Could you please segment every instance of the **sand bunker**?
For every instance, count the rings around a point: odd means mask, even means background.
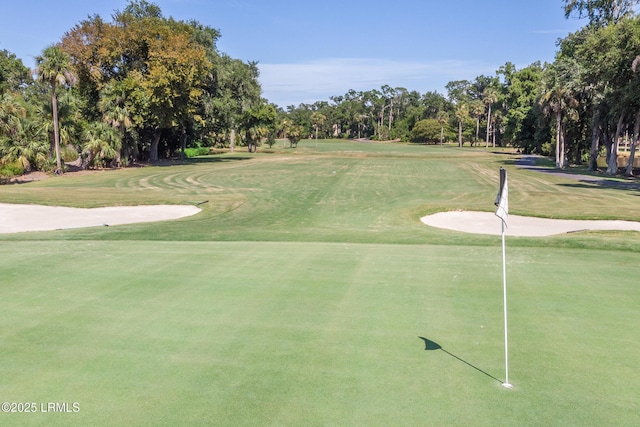
[[[640,222],[613,220],[561,220],[509,215],[507,228],[505,234],[513,236],[547,236],[589,230],[625,230],[640,231]],[[501,235],[501,220],[492,212],[453,211],[438,213],[420,218],[423,223],[432,227],[441,228],[470,233],[497,235]]]
[[[36,205],[0,204],[0,234],[13,233],[31,231],[41,231],[87,227],[116,225],[167,220],[171,220],[193,215],[201,211],[198,207],[190,205],[167,205],[108,207],[87,209]]]

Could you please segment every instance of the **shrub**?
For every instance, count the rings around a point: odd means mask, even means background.
[[[424,119],[417,122],[411,131],[411,141],[418,143],[425,143],[429,142],[434,143],[439,142],[440,138],[441,131],[441,127],[437,120],[433,119]]]
[[[14,176],[21,175],[24,173],[24,168],[17,162],[13,162],[11,163],[5,164],[0,167],[0,178],[4,183],[4,178],[10,178]]]
[[[195,157],[200,156],[204,156],[210,154],[210,150],[209,147],[191,147],[185,149],[185,154],[187,158]]]
[[[79,155],[78,150],[72,145],[66,145],[62,148],[61,152],[61,156],[64,162],[72,162],[78,159]]]

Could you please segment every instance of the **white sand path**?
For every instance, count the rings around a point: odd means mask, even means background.
[[[588,230],[603,230],[640,231],[640,222],[616,220],[570,220],[550,219],[509,215],[508,220],[508,227],[504,233],[509,236],[548,236]],[[420,218],[424,224],[434,227],[469,233],[481,234],[500,235],[502,231],[501,226],[501,221],[493,212],[453,211],[449,212],[442,212]]]
[[[192,205],[164,205],[142,206],[124,206],[93,208],[76,208],[52,206],[11,204],[0,203],[0,234],[34,231],[42,231],[100,226],[108,226],[126,224],[172,220],[197,214],[201,209]]]

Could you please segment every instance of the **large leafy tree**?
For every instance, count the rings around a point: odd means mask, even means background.
[[[105,120],[122,125],[126,122],[115,117],[126,114],[137,132],[142,137],[151,136],[147,141],[149,159],[155,162],[159,157],[159,147],[164,130],[178,130],[185,134],[188,127],[193,129],[192,122],[201,120],[198,114],[203,93],[203,86],[211,67],[207,49],[215,51],[215,43],[218,33],[194,21],[185,22],[163,17],[158,5],[142,0],[130,2],[125,9],[114,14],[112,23],[106,23],[97,15],[77,25],[63,37],[62,45],[70,54],[81,79],[81,88],[86,97],[90,99],[89,108],[104,116]],[[101,94],[103,90],[113,93],[117,89],[117,99]]]
[[[23,64],[21,60],[16,57],[15,54],[11,53],[6,50],[0,50],[0,95],[9,92],[17,92],[24,86],[28,85],[30,78],[30,73],[28,68]]]
[[[544,127],[540,121],[542,115],[538,103],[543,69],[541,64],[536,62],[518,71],[513,64],[508,63],[499,71],[504,77],[505,83],[504,94],[504,102],[507,106],[503,117],[504,135],[507,142],[521,149],[526,153],[541,152],[541,147],[546,135],[542,136],[539,133]]]
[[[158,160],[158,149],[163,129],[184,128],[189,117],[194,116],[202,91],[204,73],[208,66],[205,49],[199,44],[193,42],[194,27],[186,23],[164,18],[156,5],[142,1],[130,3],[124,11],[114,16],[116,24],[127,43],[121,54],[121,61],[127,66],[132,67],[140,83],[138,90],[144,102],[138,105],[140,116],[144,118],[144,127],[152,129],[153,135],[149,149],[149,160],[154,161]]]
[[[564,6],[565,17],[568,18],[573,15],[583,18],[588,18],[591,25],[598,27],[616,23],[625,17],[632,14],[636,5],[640,3],[640,0],[563,0]]]
[[[630,129],[637,116],[636,112],[639,108],[637,97],[638,89],[638,74],[635,60],[640,49],[640,19],[636,17],[624,19],[606,26],[579,32],[577,36],[570,37],[561,44],[561,51],[565,56],[572,55],[572,59],[578,64],[581,71],[578,79],[580,86],[588,88],[588,100],[591,104],[592,116],[592,152],[591,167],[594,168],[595,158],[594,147],[597,141],[603,140],[606,149],[607,173],[612,174],[617,173],[617,144],[625,128]]]
[[[213,65],[211,75],[206,84],[206,90],[211,96],[208,100],[211,117],[209,121],[218,138],[228,140],[230,151],[234,151],[238,133],[243,130],[242,121],[247,112],[261,103],[261,88],[258,81],[259,71],[256,62],[245,62],[233,58],[223,53],[215,61]]]

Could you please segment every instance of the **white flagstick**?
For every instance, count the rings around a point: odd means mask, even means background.
[[[507,322],[507,299],[506,276],[505,234],[505,226],[504,221],[500,221],[502,222],[502,247],[503,269],[503,295],[504,299],[503,303],[504,311],[504,331],[505,353],[505,381],[502,385],[507,388],[512,388],[513,386],[509,383],[508,364],[508,345]]]
[[[500,188],[495,203],[497,207],[496,215],[501,219],[502,229],[502,248],[503,270],[503,295],[504,317],[505,358],[505,382],[503,383],[503,387],[510,388],[514,387],[509,383],[508,370],[508,350],[507,317],[507,300],[506,277],[506,259],[505,236],[505,230],[508,214],[508,186],[506,170],[502,168],[500,170]]]

